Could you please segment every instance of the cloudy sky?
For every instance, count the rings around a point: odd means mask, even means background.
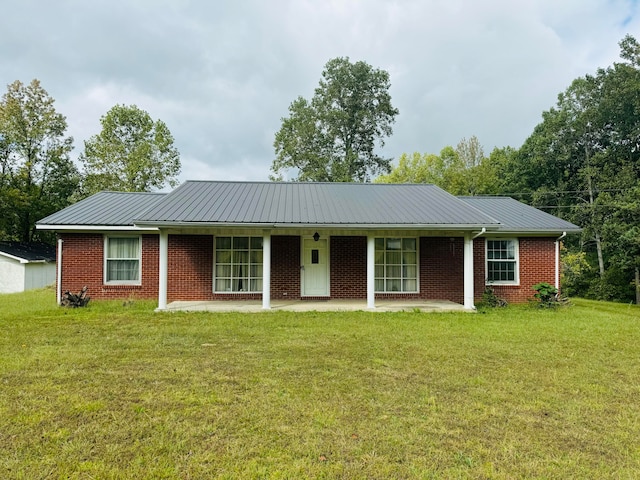
[[[69,132],[75,139],[75,156],[83,149],[83,141],[100,131],[99,119],[115,104],[136,105],[167,124],[173,135],[183,163],[180,179],[267,180],[274,155],[273,139],[290,104],[299,94],[310,99],[328,60],[342,55],[390,72],[392,101],[400,112],[383,154],[396,159],[403,152],[437,153],[445,146],[476,134],[487,154],[496,146],[519,147],[571,80],[618,61],[618,43],[628,32],[640,39],[640,6],[637,0],[181,0],[24,0],[7,2],[0,16],[0,79],[2,90],[16,79],[28,84],[35,77],[56,101],[56,109],[67,117]]]

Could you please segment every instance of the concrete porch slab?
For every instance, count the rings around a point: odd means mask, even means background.
[[[463,305],[448,301],[440,300],[418,301],[401,300],[397,301],[391,300],[382,300],[376,301],[376,309],[368,309],[365,300],[337,300],[315,301],[293,300],[273,300],[271,304],[271,311],[289,311],[302,312],[315,311],[330,312],[353,311],[391,312],[410,311],[433,312],[471,312],[471,310],[466,310]],[[263,309],[261,300],[255,301],[179,301],[171,302],[164,311],[195,311],[218,312],[241,312],[252,313],[268,311]]]

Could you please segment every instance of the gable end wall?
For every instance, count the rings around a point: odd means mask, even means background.
[[[104,234],[68,234],[59,235],[63,242],[62,292],[69,291],[76,293],[80,291],[84,286],[88,286],[88,294],[92,299],[158,298],[158,277],[159,245],[158,235],[142,235],[142,280],[141,285],[107,285],[103,283],[104,273]]]
[[[533,298],[534,292],[531,288],[538,283],[546,282],[554,286],[555,278],[555,238],[541,237],[520,237],[519,242],[519,272],[520,278],[519,285],[497,285],[493,286],[495,294],[511,303],[525,303]],[[477,302],[481,300],[485,285],[485,239],[481,237],[474,241],[475,298]]]

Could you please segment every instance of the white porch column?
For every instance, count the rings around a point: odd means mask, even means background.
[[[375,237],[372,235],[368,235],[367,240],[367,308],[371,309],[375,309]]]
[[[473,247],[473,238],[471,232],[465,232],[464,237],[464,308],[471,310],[475,309],[474,300],[474,270]]]
[[[56,277],[56,293],[57,305],[60,305],[61,301],[62,293],[62,272],[63,250],[63,239],[59,237],[57,240],[57,254]]]
[[[263,284],[262,295],[262,309],[270,309],[270,278],[271,274],[270,270],[271,262],[271,232],[264,232],[263,239],[263,271],[262,280]]]
[[[160,230],[159,239],[159,287],[158,306],[158,310],[165,310],[167,306],[168,264],[168,234],[166,231]]]

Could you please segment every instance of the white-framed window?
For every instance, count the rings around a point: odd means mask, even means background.
[[[505,285],[515,285],[519,284],[519,248],[518,239],[486,239],[486,283],[494,285],[504,284]]]
[[[375,238],[375,291],[382,293],[418,293],[418,238],[410,237],[408,238]]]
[[[139,285],[141,282],[141,270],[142,242],[140,236],[105,236],[104,251],[104,280],[105,284],[126,284]]]
[[[222,236],[215,239],[215,268],[214,291],[218,293],[245,292],[262,292],[263,264],[263,237],[239,236]]]

